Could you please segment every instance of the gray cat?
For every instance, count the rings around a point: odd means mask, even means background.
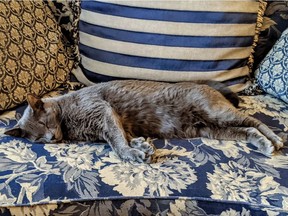
[[[113,81],[94,85],[59,97],[40,99],[32,95],[27,96],[29,105],[15,127],[5,132],[5,134],[14,136],[25,137],[34,142],[53,143],[63,140],[92,141],[103,140],[109,143],[118,156],[124,160],[141,162],[150,160],[154,152],[153,146],[141,137],[166,138],[182,138],[205,137],[214,139],[233,140],[242,140],[250,142],[256,146],[266,155],[270,156],[274,151],[283,147],[282,139],[261,122],[240,112],[234,107],[238,105],[239,98],[224,85],[216,82],[188,82],[172,84],[158,82],[129,80],[131,81]]]

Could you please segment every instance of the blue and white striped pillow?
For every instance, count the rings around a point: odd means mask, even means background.
[[[98,0],[96,1],[82,1],[80,21],[80,51],[82,58],[82,71],[78,70],[75,74],[78,79],[86,84],[117,79],[129,78],[172,82],[198,80],[207,80],[228,81],[228,85],[233,85],[232,89],[236,91],[243,90],[247,85],[245,77],[250,73],[247,64],[248,58],[251,53],[256,24],[259,2],[255,0],[245,1],[202,1],[188,0],[184,1],[158,0]]]

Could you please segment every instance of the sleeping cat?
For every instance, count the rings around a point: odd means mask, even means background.
[[[63,140],[92,141],[103,140],[109,143],[118,156],[124,160],[141,162],[150,160],[155,148],[142,137],[165,138],[182,138],[205,137],[214,139],[233,140],[242,140],[250,142],[256,146],[266,155],[271,155],[273,151],[279,149],[284,145],[281,139],[265,125],[259,121],[238,111],[234,106],[238,105],[239,100],[237,96],[221,83],[213,82],[188,82],[172,84],[159,82],[131,80],[127,81],[113,81],[94,85],[59,97],[40,99],[32,95],[26,96],[29,105],[15,127],[4,133],[8,135],[25,137],[34,142],[55,143]]]

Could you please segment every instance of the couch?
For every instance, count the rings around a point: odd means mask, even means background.
[[[288,215],[288,104],[264,92],[253,96],[241,95],[242,101],[239,108],[242,112],[251,115],[265,123],[276,133],[284,139],[285,145],[283,149],[270,157],[265,156],[249,143],[234,141],[211,140],[205,138],[162,140],[153,140],[156,149],[155,156],[155,163],[149,164],[137,164],[121,161],[106,143],[89,143],[35,144],[21,138],[16,138],[4,135],[5,130],[14,126],[26,107],[25,103],[1,113],[0,118],[0,215],[134,215],[261,215]],[[49,97],[74,91],[71,87],[79,88],[83,85],[74,80],[70,84],[70,89],[65,84],[44,96]]]

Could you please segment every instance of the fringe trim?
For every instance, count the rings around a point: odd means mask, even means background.
[[[255,49],[258,43],[259,39],[259,37],[262,25],[263,25],[264,18],[264,14],[267,6],[267,0],[259,0],[259,6],[257,19],[255,33],[253,42],[252,47],[251,53],[248,60],[248,66],[250,70],[250,75],[252,72],[252,70],[254,62],[254,57]]]
[[[241,94],[248,95],[254,95],[261,94],[262,92],[259,87],[255,79],[253,71],[255,49],[258,43],[260,34],[264,19],[264,15],[267,5],[267,0],[259,0],[259,6],[257,19],[255,31],[254,39],[253,41],[251,53],[248,59],[248,63],[247,64],[249,68],[249,74],[250,78],[249,78],[252,84],[251,86],[250,86],[242,92],[241,93]]]

